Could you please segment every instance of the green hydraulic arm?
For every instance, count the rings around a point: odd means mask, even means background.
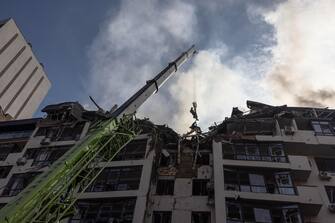
[[[68,151],[47,170],[36,177],[26,188],[4,207],[0,211],[0,223],[39,223],[59,222],[64,218],[74,213],[74,204],[80,194],[84,192],[89,186],[103,170],[109,161],[130,141],[136,137],[140,130],[134,117],[136,111],[152,94],[156,92],[173,73],[196,52],[193,46],[185,52],[184,52],[151,80],[147,81],[147,83],[121,106],[106,118],[91,125],[87,135]]]

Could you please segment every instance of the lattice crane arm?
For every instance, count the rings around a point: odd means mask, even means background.
[[[83,139],[70,149],[47,170],[39,175],[18,195],[13,200],[0,210],[0,223],[17,223],[50,222],[58,222],[70,213],[73,206],[78,196],[77,190],[82,193],[86,190],[104,168],[104,166],[96,165],[95,161],[103,159],[106,163],[112,160],[117,153],[122,148],[138,134],[137,129],[133,121],[133,115],[136,111],[152,94],[156,92],[173,73],[195,53],[195,49],[193,45],[192,47],[182,54],[158,74],[131,97],[121,106],[112,113],[108,119],[99,121],[90,129],[88,134]]]

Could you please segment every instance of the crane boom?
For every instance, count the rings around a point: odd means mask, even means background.
[[[172,62],[164,69],[159,73],[151,80],[147,81],[147,83],[123,104],[114,112],[112,114],[113,117],[121,117],[125,114],[133,114],[145,101],[163,85],[174,72],[176,72],[179,67],[184,63],[196,52],[193,44],[189,49],[180,55],[177,59]]]
[[[83,193],[102,171],[105,166],[97,163],[104,161],[107,165],[122,148],[138,134],[138,128],[134,124],[133,115],[140,106],[156,91],[157,91],[172,74],[195,53],[194,45],[172,62],[153,79],[149,81],[120,107],[112,113],[108,119],[98,121],[89,129],[88,133],[83,139],[70,149],[47,170],[35,178],[15,199],[0,210],[0,223],[57,222],[71,213],[74,204],[77,199],[79,193]]]

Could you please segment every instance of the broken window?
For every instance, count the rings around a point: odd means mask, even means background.
[[[298,130],[314,130],[312,124],[311,126],[311,122],[309,118],[308,119],[304,118],[300,118],[296,117],[295,120]]]
[[[73,127],[68,126],[48,127],[40,127],[37,131],[34,137],[39,136],[44,136],[48,138],[52,141],[62,141],[79,140],[81,134],[84,126],[86,124],[83,122],[79,122]]]
[[[227,143],[222,143],[222,147],[223,153],[222,152],[223,156],[223,159],[236,159],[235,156],[235,151],[232,145],[231,145]]]
[[[11,153],[16,153],[21,152],[24,146],[24,144],[20,143],[4,143],[0,144],[0,161],[2,161],[6,160],[7,156]]]
[[[210,212],[192,212],[192,217],[191,222],[194,223],[210,223],[211,221],[211,219]]]
[[[91,223],[95,222],[100,223],[129,223],[133,222],[133,215],[135,207],[136,199],[134,198],[114,198],[112,199],[90,200],[86,200],[78,201],[76,207],[77,205],[78,210],[75,215],[70,218],[69,223]]]
[[[196,196],[207,196],[208,194],[208,190],[207,186],[209,182],[209,180],[205,179],[193,179],[192,192],[193,195]]]
[[[173,195],[174,193],[174,180],[159,180],[157,181],[156,194],[159,195]]]
[[[128,160],[134,160],[143,159],[145,155],[147,144],[147,139],[142,139],[144,140],[134,140],[132,141],[119,151],[115,158],[114,157],[113,161]]]
[[[327,193],[328,198],[330,203],[335,203],[335,187],[333,186],[325,186],[325,189]]]
[[[282,162],[288,162],[287,156],[285,155],[283,145],[279,143],[269,143],[271,144],[263,143],[234,143],[233,145],[223,144],[222,148],[223,150],[223,159],[250,160],[259,161]]]
[[[36,137],[39,136],[44,136],[50,138],[57,136],[59,128],[60,127],[39,127],[37,131],[34,136]]]
[[[279,118],[277,119],[280,129],[285,129],[287,127],[291,127],[293,124],[293,119],[291,118]]]
[[[66,141],[75,140],[79,140],[85,124],[84,122],[79,122],[73,127],[64,127],[61,131],[59,138],[57,138],[57,141]]]
[[[33,159],[32,167],[33,166],[39,166],[41,167],[50,165],[53,163],[63,155],[65,154],[65,152],[70,148],[68,147],[63,146],[61,147],[53,147],[35,148],[31,148],[27,150],[24,156],[28,159]]]
[[[176,162],[177,153],[174,151],[170,151],[163,149],[162,150],[160,156],[160,167],[164,167],[175,166]]]
[[[136,190],[138,189],[140,181],[142,170],[142,166],[129,166],[125,167],[119,167],[107,168],[102,171],[97,178],[88,188],[85,192],[94,192],[113,191]]]
[[[153,219],[152,223],[171,223],[171,213],[172,215],[171,211],[154,211],[153,214]]]
[[[199,165],[209,165],[210,161],[210,157],[209,153],[205,153],[201,152],[202,153],[198,153],[197,156],[196,164]]]
[[[256,134],[263,135],[272,135],[275,129],[275,123],[273,119],[261,119],[257,120],[248,120],[245,122],[244,129],[244,134],[248,135],[252,134],[252,135]]]
[[[32,182],[32,180],[41,172],[27,172],[29,173],[15,174],[10,178],[10,179],[8,183],[5,187],[3,191],[2,196],[15,196],[23,190],[28,184]]]
[[[8,175],[13,166],[0,166],[0,178],[6,178]]]
[[[316,135],[321,135],[330,136],[334,135],[334,129],[330,123],[326,121],[312,121],[311,123],[315,132]]]
[[[316,163],[319,171],[335,172],[335,159],[323,158],[315,158]]]

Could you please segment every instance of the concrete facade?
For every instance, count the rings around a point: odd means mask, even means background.
[[[47,77],[43,67],[35,57],[30,43],[27,43],[22,34],[16,25],[13,19],[0,22],[0,99],[1,113],[9,115],[15,119],[20,119],[31,118],[50,88],[51,84]]]
[[[78,193],[77,212],[71,217],[62,222],[81,223],[97,222],[138,223],[230,223],[234,222],[311,223],[330,223],[335,221],[335,153],[333,149],[335,144],[335,132],[332,127],[334,110],[325,109],[278,107],[251,102],[249,113],[242,115],[234,109],[231,117],[204,133],[180,136],[168,127],[145,123],[150,127],[129,144],[109,163],[100,163],[107,166],[91,186],[83,193]],[[71,146],[80,141],[86,134],[94,120],[85,118],[78,112],[73,112],[74,116],[68,120],[81,120],[71,127],[72,131],[67,131],[69,124],[62,112],[67,108],[84,112],[83,108],[77,103],[65,103],[52,106],[44,110],[48,114],[45,119],[31,120],[27,132],[32,136],[16,131],[28,123],[20,121],[5,122],[2,126],[17,126],[9,128],[0,128],[0,147],[7,148],[9,142],[21,142],[25,134],[21,150],[7,151],[0,162],[4,173],[0,181],[0,203],[4,205],[12,200],[29,182],[16,180],[24,174],[32,178],[34,173],[44,171]]]

